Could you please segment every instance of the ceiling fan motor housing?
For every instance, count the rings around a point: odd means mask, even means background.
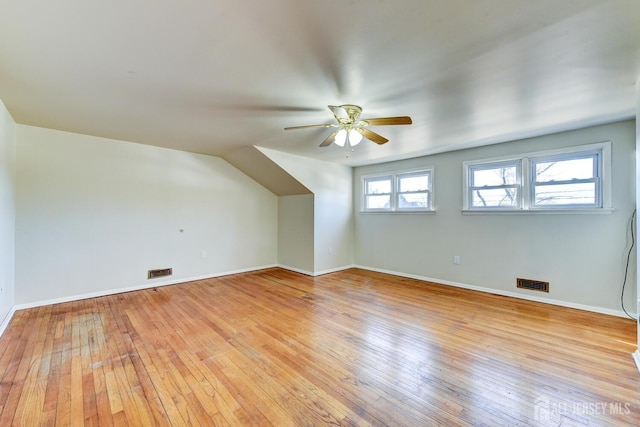
[[[361,107],[355,105],[349,104],[339,106],[347,113],[348,117],[344,118],[335,116],[341,124],[354,124],[358,120],[360,116],[362,111]]]

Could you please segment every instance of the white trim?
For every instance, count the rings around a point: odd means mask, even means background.
[[[393,172],[389,173],[385,172],[386,173],[381,173],[369,175],[365,175],[361,176],[361,201],[360,212],[393,212],[393,195],[394,193],[393,189],[395,180],[394,177]],[[389,208],[377,208],[375,209],[371,208],[367,209],[367,179],[376,180],[378,177],[380,181],[384,180],[388,178],[390,182],[390,193],[382,193],[379,195],[389,195]]]
[[[311,272],[284,265],[274,264],[200,276],[152,283],[148,284],[77,295],[16,305],[13,306],[0,325],[0,336],[2,336],[17,310],[33,308],[49,305],[75,301],[158,287],[190,282],[231,275],[262,270],[277,267],[314,277],[345,270],[352,268],[357,268],[397,276],[477,291],[566,307],[621,317],[628,317],[624,312],[620,311],[550,299],[529,296],[511,292],[444,280],[418,275],[403,273],[395,271],[354,264],[334,268],[316,272]],[[640,372],[640,354],[637,350],[632,355]]]
[[[0,325],[0,337],[2,336],[13,318],[14,315],[16,311],[16,307],[12,306],[10,310],[3,320],[1,324]]]
[[[355,265],[351,264],[352,265],[347,265],[339,267],[337,267],[325,270],[315,272],[313,276],[319,276],[332,273],[341,271],[356,267]]]
[[[436,209],[430,210],[412,210],[404,209],[400,211],[379,210],[375,210],[361,211],[357,213],[362,214],[366,214],[364,215],[374,214],[378,215],[385,214],[399,215],[408,214],[436,214]]]
[[[463,162],[463,210],[485,210],[487,211],[505,209],[518,210],[523,209],[524,194],[524,182],[523,175],[525,167],[523,158],[517,158],[513,159],[509,159],[485,162],[480,160],[468,161]],[[517,191],[517,206],[513,207],[478,207],[472,208],[473,203],[470,188],[482,188],[470,186],[472,174],[469,171],[477,166],[481,168],[478,169],[492,169],[514,167],[517,169],[515,174],[516,182],[512,184],[507,184],[500,186],[496,185],[495,187],[501,188],[514,187]]]
[[[574,215],[578,214],[610,214],[614,212],[614,208],[587,208],[561,209],[555,208],[553,209],[478,209],[469,210],[469,209],[462,210],[462,215],[485,215],[489,214],[493,215],[498,214],[515,214],[519,215],[526,214],[542,215],[557,214],[570,214]]]
[[[562,209],[564,208],[552,205],[536,205],[535,196],[535,189],[539,186],[568,185],[577,184],[594,184],[595,194],[594,203],[588,204],[577,204],[569,205],[578,208],[581,206],[594,209],[611,206],[611,203],[607,204],[603,200],[605,191],[602,186],[606,182],[610,182],[610,177],[605,177],[605,169],[604,165],[609,157],[605,152],[606,146],[603,146],[601,149],[564,153],[548,156],[526,157],[528,173],[527,178],[529,193],[527,199],[527,206],[531,209]],[[538,182],[537,179],[536,165],[540,163],[551,163],[555,161],[561,162],[578,160],[590,159],[592,163],[592,177],[575,180],[546,181]]]
[[[470,160],[462,162],[463,170],[463,214],[481,212],[485,214],[501,213],[508,210],[515,213],[520,211],[533,212],[564,211],[561,213],[600,213],[610,213],[613,209],[612,205],[611,172],[611,141],[602,142],[534,152],[483,159]],[[551,207],[532,206],[531,193],[533,184],[530,167],[530,160],[549,158],[558,156],[593,152],[594,154],[599,152],[600,178],[599,194],[601,207],[569,207],[571,206],[557,208]],[[517,208],[499,207],[472,207],[470,192],[470,178],[469,169],[478,166],[498,166],[510,163],[519,163],[520,172],[518,178],[520,189],[518,199],[520,204]]]
[[[314,273],[310,271],[304,270],[298,268],[280,264],[278,264],[277,267],[281,268],[298,273],[309,276],[314,276]]]
[[[386,213],[394,214],[403,213],[435,213],[434,188],[435,188],[434,179],[435,173],[434,166],[426,166],[424,167],[398,170],[387,172],[362,175],[360,178],[361,186],[361,203],[359,213],[375,214]],[[429,187],[428,191],[429,199],[429,208],[398,208],[397,203],[398,193],[398,175],[418,174],[420,173],[429,174]],[[367,192],[367,180],[371,179],[374,180],[377,178],[389,178],[391,182],[391,192],[379,195],[384,195],[388,194],[390,198],[389,208],[366,208]]]
[[[521,299],[526,300],[560,306],[620,317],[629,318],[622,310],[614,310],[593,306],[579,304],[558,300],[526,295],[518,293],[483,287],[462,283],[427,277],[371,267],[366,266],[356,265],[356,268],[403,277],[445,285],[482,292]]]
[[[183,278],[165,281],[153,281],[146,284],[89,293],[51,299],[16,305],[12,308],[18,310],[32,308],[49,305],[75,301],[86,299],[118,294],[128,292],[189,282],[193,281],[202,280],[230,275],[256,271],[270,268],[279,267],[275,264],[263,266],[254,267],[200,276]]]
[[[279,264],[277,267],[292,271],[298,273],[313,277],[319,276],[340,271],[346,270],[351,268],[355,268],[356,266],[352,264],[338,267],[330,269],[314,272],[312,272],[284,265]]]
[[[335,272],[346,270],[356,266],[352,264],[316,272],[311,272],[284,265],[273,264],[269,265],[248,268],[200,276],[182,278],[173,280],[157,281],[151,282],[147,284],[114,289],[51,299],[15,305],[0,326],[0,337],[8,325],[16,310],[20,310],[87,299],[153,288],[213,278],[237,274],[257,271],[277,267],[314,277]]]
[[[634,361],[639,372],[640,372],[640,350],[636,350],[636,351],[632,353],[632,357]]]

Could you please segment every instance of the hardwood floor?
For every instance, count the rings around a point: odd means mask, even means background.
[[[459,425],[640,425],[640,378],[630,354],[636,349],[635,321],[481,293],[355,269],[314,278],[275,268],[261,271],[19,311],[0,340],[0,426],[96,425],[227,425],[292,426],[315,425],[400,425],[404,426]]]

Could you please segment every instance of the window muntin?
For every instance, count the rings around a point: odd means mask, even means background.
[[[363,177],[364,211],[432,211],[432,169],[415,171],[397,172],[388,175]]]
[[[507,162],[488,164],[481,164],[469,167],[468,175],[469,179],[468,190],[470,208],[475,209],[519,208],[521,196],[520,176],[521,165],[519,161],[514,162]]]
[[[550,158],[534,158],[530,159],[531,169],[531,204],[532,208],[543,208],[590,207],[597,208],[602,207],[600,192],[601,172],[601,156],[598,151],[584,154],[555,156]]]
[[[463,211],[507,211],[544,211],[553,212],[577,210],[611,212],[611,142],[600,143],[534,153],[530,153],[519,156],[467,162],[463,162],[464,184]],[[509,166],[515,167],[516,173],[515,178]]]

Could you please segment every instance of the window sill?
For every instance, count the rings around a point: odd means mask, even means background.
[[[511,214],[520,215],[524,214],[543,215],[555,214],[566,215],[597,214],[610,214],[615,210],[612,208],[585,208],[583,209],[527,209],[529,210],[521,209],[486,209],[462,210],[462,215],[491,215],[495,214],[502,215],[507,215]]]
[[[371,210],[365,211],[363,210],[359,212],[362,214],[402,214],[434,214],[437,212],[434,210],[399,210],[401,211],[395,210],[396,211],[390,210],[381,210],[377,211]]]

